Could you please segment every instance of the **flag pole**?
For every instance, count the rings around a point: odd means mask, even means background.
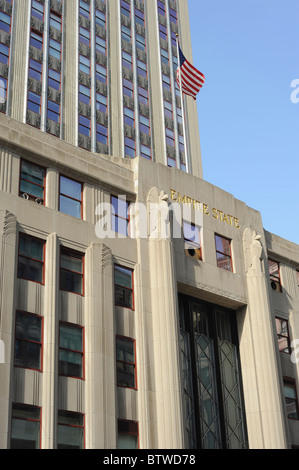
[[[178,34],[176,33],[177,54],[178,62],[179,75],[180,91],[181,104],[182,112],[183,129],[184,137],[184,145],[185,155],[186,167],[186,171],[189,172],[189,165],[190,167],[189,158],[187,144],[186,128],[185,121],[185,114],[182,88],[181,71],[180,64],[179,45]]]

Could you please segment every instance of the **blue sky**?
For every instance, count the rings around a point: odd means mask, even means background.
[[[204,86],[197,97],[197,101],[204,179],[229,192],[249,206],[261,212],[265,229],[299,244],[299,187],[298,183],[299,161],[299,0],[188,0],[191,30],[193,63],[206,77]],[[291,102],[292,91],[298,102]],[[291,84],[296,78],[298,83],[293,89]]]

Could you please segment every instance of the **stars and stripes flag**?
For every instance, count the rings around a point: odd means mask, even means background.
[[[177,83],[179,87],[181,87],[183,93],[191,96],[196,100],[196,96],[202,87],[205,80],[205,76],[198,70],[186,59],[178,45],[179,55],[179,62],[177,70]]]

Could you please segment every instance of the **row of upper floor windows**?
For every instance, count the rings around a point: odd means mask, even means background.
[[[45,203],[46,169],[32,162],[21,160],[19,191],[20,196],[33,200],[41,204]],[[60,174],[59,177],[59,211],[79,219],[83,219],[83,183]],[[111,209],[111,226],[112,230],[125,236],[129,236],[130,214],[129,201],[124,201],[116,196],[110,195]],[[183,234],[186,254],[198,260],[202,260],[202,239],[201,228],[187,221],[183,221]],[[232,240],[217,234],[215,236],[215,246],[217,266],[226,270],[233,272]],[[279,263],[270,259],[268,261],[270,281],[272,289],[281,292],[282,288]],[[299,287],[299,270],[297,270],[297,284]]]

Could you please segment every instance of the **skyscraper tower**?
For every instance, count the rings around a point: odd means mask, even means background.
[[[175,1],[91,0],[70,1],[60,0],[25,0],[4,1],[1,17],[1,76],[3,92],[1,111],[15,119],[28,124],[91,152],[130,158],[140,155],[155,162],[179,168],[197,176],[202,176],[196,105],[191,101],[186,101],[186,137],[184,132],[181,97],[176,81],[177,54],[176,33],[190,58],[191,56],[187,1]]]

